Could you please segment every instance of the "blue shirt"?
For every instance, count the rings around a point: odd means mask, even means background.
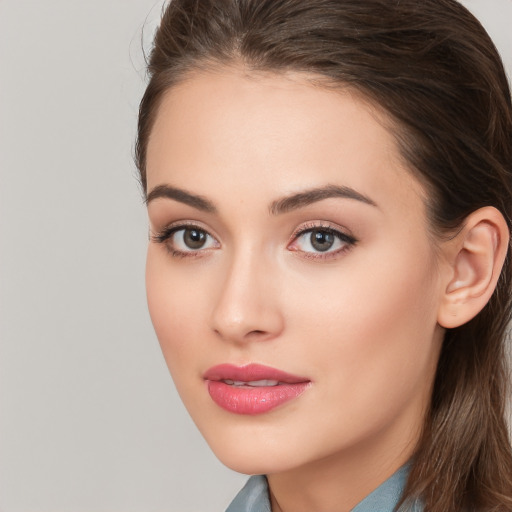
[[[401,497],[404,489],[409,471],[409,465],[407,464],[402,467],[370,494],[359,503],[351,512],[393,512]],[[260,475],[250,477],[246,484],[229,506],[225,512],[271,512],[271,508],[267,481],[264,475]],[[420,503],[417,501],[405,509],[401,507],[400,510],[404,512],[422,512],[423,508]]]

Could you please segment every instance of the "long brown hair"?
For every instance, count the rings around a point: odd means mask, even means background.
[[[512,223],[512,111],[510,91],[499,54],[481,24],[455,0],[173,0],[165,11],[155,38],[148,66],[150,80],[140,106],[136,159],[142,184],[146,192],[146,149],[162,94],[193,70],[243,63],[248,69],[278,72],[290,70],[314,73],[325,87],[353,87],[388,112],[402,155],[412,171],[429,190],[428,210],[433,230],[440,237],[461,225],[468,214],[482,206],[493,206],[501,211],[511,229]],[[505,416],[508,378],[505,349],[506,331],[511,312],[512,276],[510,247],[495,293],[480,314],[463,326],[446,332],[423,434],[415,452],[403,502],[420,496],[426,512],[485,511],[512,511],[512,454]]]

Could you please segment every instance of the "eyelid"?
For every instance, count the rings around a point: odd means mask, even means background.
[[[293,240],[299,236],[307,232],[315,230],[323,230],[330,231],[334,233],[338,233],[344,237],[348,238],[354,241],[354,243],[357,242],[356,237],[352,234],[350,230],[340,225],[333,223],[329,221],[322,221],[309,221],[298,226],[292,233],[291,238]]]
[[[200,221],[184,220],[178,220],[165,225],[161,228],[156,229],[150,229],[150,237],[153,241],[157,242],[162,241],[162,236],[167,238],[175,232],[181,229],[192,228],[196,228],[206,232],[209,235],[218,241],[218,237],[216,234],[212,233],[212,229],[206,226]]]

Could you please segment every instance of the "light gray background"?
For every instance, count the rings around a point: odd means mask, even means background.
[[[146,311],[144,283],[146,220],[132,161],[132,152],[138,103],[145,84],[141,39],[148,43],[160,16],[161,0],[0,0],[0,509],[4,512],[154,512],[221,512],[247,477],[232,473],[216,461],[190,421],[173,388]],[[512,0],[465,0],[488,29],[500,49],[510,73],[512,69]]]

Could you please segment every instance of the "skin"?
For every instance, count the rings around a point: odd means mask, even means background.
[[[165,196],[148,201],[151,237],[147,260],[147,294],[151,317],[171,374],[188,411],[214,452],[228,467],[247,474],[268,474],[273,510],[320,511],[349,510],[411,458],[423,422],[444,331],[436,320],[447,282],[443,264],[431,235],[425,211],[425,193],[417,179],[405,168],[383,114],[353,92],[328,90],[313,86],[302,73],[248,75],[238,68],[192,74],[186,81],[168,91],[160,107],[147,150],[148,193],[165,184],[206,199],[216,211],[208,211]],[[300,397],[258,417],[239,415],[223,410],[211,400],[202,375],[209,367],[224,363],[239,365],[259,363],[311,379],[311,385]],[[349,197],[330,197],[277,214],[269,206],[284,197],[329,185],[351,188],[374,204]],[[313,227],[335,229],[357,240],[353,245],[339,239],[328,252],[315,251],[307,234],[296,234]],[[208,234],[204,247],[192,250],[183,244],[183,230],[164,242],[156,238],[169,226],[180,227],[183,223],[195,225]]]

